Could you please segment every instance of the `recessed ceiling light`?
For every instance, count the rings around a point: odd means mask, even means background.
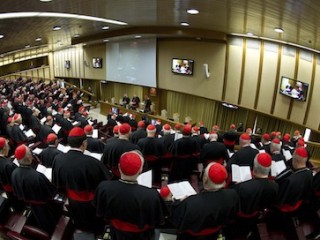
[[[74,34],[74,36],[72,37],[76,38],[80,37],[80,34]]]
[[[181,22],[180,25],[183,26],[189,26],[189,24],[185,22]]]
[[[197,14],[200,12],[198,10],[194,9],[191,9],[187,10],[187,13],[192,14]]]
[[[283,33],[284,31],[282,28],[278,27],[273,29],[275,30],[274,31],[278,33]]]
[[[34,40],[36,41],[41,41],[43,39],[39,37]]]
[[[0,39],[5,37],[4,36],[3,34],[0,34]]]
[[[254,36],[254,35],[252,32],[248,32],[247,35],[250,36]]]
[[[141,36],[140,35],[136,35],[135,38],[141,38]]]
[[[109,26],[102,26],[102,28],[100,29],[104,30],[108,30],[109,28]]]
[[[51,2],[53,0],[40,0],[40,2]]]
[[[54,26],[53,29],[55,31],[62,29],[61,28],[61,26]]]
[[[105,39],[102,41],[106,42],[109,42],[109,39]]]
[[[25,48],[30,48],[30,47],[29,43],[28,45],[25,45]]]

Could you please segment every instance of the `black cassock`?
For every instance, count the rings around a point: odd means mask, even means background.
[[[196,239],[207,240],[216,239],[216,233],[219,233],[219,229],[227,223],[228,221],[233,219],[238,211],[240,202],[236,191],[232,189],[222,189],[217,191],[205,191],[189,197],[177,204],[174,203],[172,207],[172,221],[177,229],[178,236],[177,237],[178,240],[198,240]]]
[[[97,215],[111,222],[113,239],[120,240],[151,240],[154,233],[154,228],[164,223],[165,214],[167,213],[165,204],[156,190],[141,186],[133,182],[128,182],[120,180],[116,180],[112,181],[104,181],[98,186],[93,203],[97,210]]]
[[[87,147],[86,151],[87,150],[94,153],[101,153],[102,155],[105,145],[101,140],[90,137],[87,137]]]
[[[73,218],[76,228],[86,231],[99,232],[101,227],[101,220],[95,216],[95,210],[90,202],[93,200],[95,190],[99,183],[104,180],[108,179],[108,172],[101,162],[92,157],[85,155],[80,151],[74,150],[69,150],[69,152],[60,154],[55,157],[53,165],[52,178],[53,183],[60,189],[65,191],[68,197],[69,201],[70,212]]]
[[[39,158],[42,164],[43,165],[48,168],[52,168],[53,163],[55,156],[61,153],[63,153],[62,152],[58,150],[55,146],[48,146],[47,148],[43,149],[43,151],[39,154]]]
[[[46,231],[51,234],[55,227],[60,215],[60,210],[59,212],[57,206],[52,200],[56,193],[56,188],[50,182],[43,174],[38,172],[34,169],[28,166],[20,166],[14,170],[11,177],[14,194],[20,199],[24,201],[30,205],[32,214],[38,226],[42,229]]]
[[[104,149],[103,155],[101,160],[108,169],[113,173],[116,178],[120,178],[120,174],[118,169],[118,165],[119,161],[121,155],[126,152],[135,150],[139,150],[138,146],[132,143],[127,140],[121,139],[116,139],[108,143],[107,141],[107,143]]]

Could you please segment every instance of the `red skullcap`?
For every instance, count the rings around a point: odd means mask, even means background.
[[[121,155],[119,162],[119,168],[121,169],[122,173],[128,176],[136,175],[139,171],[141,169],[142,163],[142,158],[138,153],[131,151],[132,152],[127,152]]]
[[[84,116],[88,116],[88,111],[87,113],[86,111],[81,114]]]
[[[219,126],[217,125],[215,125],[211,128],[215,129],[219,129]]]
[[[85,109],[82,105],[80,108],[79,106],[78,112],[81,112],[85,110]]]
[[[161,123],[161,119],[157,119],[156,122]]]
[[[12,117],[10,117],[7,119],[7,123],[10,123],[12,121]]]
[[[211,165],[208,171],[208,176],[211,181],[216,184],[221,184],[226,180],[227,176],[227,172],[224,166],[218,163],[215,163]]]
[[[269,141],[270,139],[270,135],[267,133],[265,133],[265,135],[264,133],[262,137],[267,140]]]
[[[70,131],[68,136],[71,137],[81,137],[85,136],[85,133],[83,129],[79,127],[75,127],[70,130],[72,131]]]
[[[191,134],[192,129],[191,125],[188,124],[184,126],[183,129],[183,134],[187,135]]]
[[[119,129],[119,133],[122,134],[128,134],[130,132],[131,128],[129,124],[125,123],[121,125],[120,125]]]
[[[235,124],[231,124],[230,127],[230,129],[235,129],[236,128]]]
[[[20,160],[24,158],[26,154],[27,150],[27,149],[26,145],[22,144],[23,145],[18,146],[15,151],[15,156],[17,160]]]
[[[143,121],[139,121],[138,123],[138,127],[143,128],[145,127],[145,122]]]
[[[47,142],[52,142],[56,140],[57,139],[57,135],[53,133],[50,133],[47,137]]]
[[[272,131],[271,134],[272,137],[275,137],[277,133],[274,131]]]
[[[178,123],[176,124],[175,125],[175,129],[179,129],[180,131],[181,125],[182,124]]]
[[[91,125],[87,125],[84,127],[84,131],[87,133],[89,133],[93,131],[93,127]]]
[[[191,129],[195,132],[198,132],[199,130],[200,129],[196,126]]]
[[[251,140],[251,138],[249,134],[245,133],[243,133],[242,135],[241,133],[240,139],[245,140]]]
[[[297,142],[297,146],[304,147],[305,143],[304,140],[299,139]]]
[[[21,117],[21,115],[19,114],[14,114],[13,118],[15,121]]]
[[[113,133],[116,134],[120,133],[119,132],[119,126],[117,125],[115,125],[113,129]]]
[[[147,128],[147,131],[150,132],[155,132],[156,131],[156,127],[154,126],[155,125],[149,124]]]
[[[290,135],[285,135],[283,138],[284,141],[289,142],[290,140]]]
[[[160,196],[163,198],[165,198],[169,196],[171,192],[169,188],[167,187],[169,186],[163,186],[160,190]]]
[[[299,130],[295,130],[294,134],[295,136],[300,135],[300,131]]]
[[[272,163],[272,159],[270,155],[267,153],[259,153],[257,156],[257,161],[261,166],[266,167],[270,167]]]
[[[279,130],[277,133],[276,131],[276,136],[281,136],[282,134]]]
[[[295,154],[299,156],[304,158],[308,157],[308,153],[306,149],[302,147],[298,148],[295,150]]]
[[[276,138],[275,137],[272,141],[272,143],[279,144],[281,143],[280,139]]]
[[[163,127],[163,130],[168,131],[170,131],[171,128],[169,124],[165,124]]]
[[[0,149],[4,149],[2,148],[4,147],[6,143],[6,139],[2,137],[0,137]]]

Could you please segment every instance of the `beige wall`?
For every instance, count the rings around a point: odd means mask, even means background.
[[[223,101],[270,115],[302,125],[318,131],[320,122],[320,116],[317,112],[320,107],[318,92],[320,88],[320,64],[313,62],[318,60],[318,55],[305,51],[259,40],[248,40],[237,37],[232,37],[226,42],[203,41],[193,40],[159,39],[157,45],[157,74],[158,88],[207,98],[212,100]],[[76,47],[54,53],[53,66],[55,76],[82,78],[97,80],[105,79],[106,73],[106,45],[101,45],[82,47]],[[278,93],[281,75],[297,79],[310,84],[307,102],[298,102]],[[171,62],[174,57],[194,60],[194,76],[183,76],[171,73]],[[103,57],[103,69],[92,69],[92,57]],[[211,76],[206,79],[203,69],[204,62],[209,65]],[[71,60],[71,70],[64,69],[64,60]],[[178,112],[181,106],[177,106]]]

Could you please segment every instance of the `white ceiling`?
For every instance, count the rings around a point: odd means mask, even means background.
[[[0,34],[4,34],[4,38],[0,39],[0,54],[21,49],[28,45],[34,46],[48,44],[50,49],[54,50],[68,46],[72,43],[84,42],[93,40],[102,42],[106,37],[111,40],[115,38],[132,37],[139,34],[143,36],[147,33],[154,36],[197,37],[198,32],[192,29],[202,29],[199,36],[205,39],[206,33],[212,39],[212,31],[222,32],[227,34],[236,33],[244,34],[251,32],[258,36],[289,42],[320,50],[320,33],[319,29],[320,0],[181,0],[54,0],[45,3],[38,0],[1,0],[0,5]],[[100,21],[94,21],[79,19],[55,17],[37,17],[1,19],[2,14],[12,12],[49,12],[70,13],[122,21],[129,24],[125,26],[104,23]],[[197,9],[200,13],[196,15],[190,15],[185,11],[191,8]],[[274,31],[274,27],[282,27],[285,32],[281,34]],[[56,25],[63,26],[58,32],[51,29]],[[180,26],[180,22],[189,22],[189,27]],[[180,29],[191,32],[187,35],[181,35]],[[109,25],[109,30],[100,30],[103,25]],[[73,39],[74,34],[80,34],[81,38]],[[37,37],[43,38],[40,42],[34,42]]]

